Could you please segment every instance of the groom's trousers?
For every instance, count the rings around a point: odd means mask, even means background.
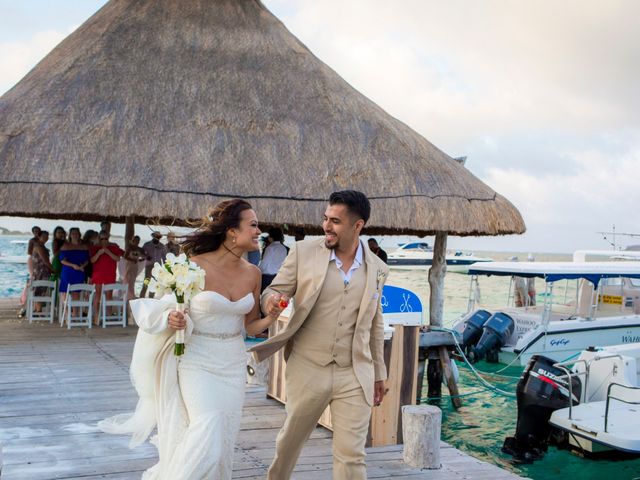
[[[321,415],[327,406],[330,407],[333,432],[333,478],[337,480],[366,480],[365,447],[371,411],[371,407],[367,402],[361,386],[354,373],[352,365],[341,367],[334,363],[324,366],[320,366],[293,352],[287,362],[285,377],[287,400],[286,408],[287,416],[283,427],[276,440],[276,454],[268,473],[268,480],[289,480],[304,444],[314,430]]]

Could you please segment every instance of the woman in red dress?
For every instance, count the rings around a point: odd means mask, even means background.
[[[102,285],[116,283],[116,272],[119,259],[123,256],[124,252],[117,244],[109,242],[109,234],[102,230],[99,235],[99,240],[98,245],[90,247],[91,263],[93,264],[91,281],[96,287],[93,303],[94,315],[94,324],[99,326],[99,303],[102,291]],[[107,292],[107,299],[111,300],[111,292]]]

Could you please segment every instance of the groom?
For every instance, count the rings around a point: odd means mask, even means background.
[[[285,346],[286,372],[287,418],[277,438],[275,457],[267,475],[270,480],[289,480],[302,448],[326,407],[330,406],[333,431],[333,479],[366,479],[365,447],[372,405],[379,405],[384,397],[386,372],[383,356],[383,323],[380,299],[389,268],[360,241],[360,234],[370,215],[370,202],[363,193],[349,190],[331,193],[323,222],[324,238],[299,241],[293,247],[272,283],[262,294],[261,302],[264,313],[277,316],[281,312],[280,297],[293,297],[295,310],[283,332],[252,348],[260,362]]]

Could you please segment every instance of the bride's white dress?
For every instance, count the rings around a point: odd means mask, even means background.
[[[167,328],[167,313],[175,307],[175,300],[170,294],[160,299],[143,299],[131,301],[131,306],[134,317],[140,328],[136,341],[131,366],[131,379],[140,397],[135,413],[114,416],[99,422],[98,426],[106,433],[132,433],[131,448],[147,439],[156,425],[158,434],[150,440],[159,448],[159,462],[144,473],[142,478],[155,480],[168,479],[174,480],[209,479],[224,480],[231,479],[235,440],[239,429],[245,390],[246,357],[242,331],[244,317],[254,306],[253,294],[249,294],[237,301],[232,301],[217,292],[202,291],[191,300],[185,337],[186,350],[184,355],[176,358],[173,353],[173,331]]]

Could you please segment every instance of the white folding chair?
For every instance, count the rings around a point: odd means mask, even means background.
[[[70,284],[68,288],[62,312],[60,323],[61,327],[66,321],[68,329],[77,326],[84,326],[88,328],[92,328],[93,309],[93,298],[95,294],[95,286],[87,284]],[[73,299],[73,293],[79,293],[79,299]]]
[[[100,312],[102,327],[105,328],[109,325],[120,325],[125,328],[127,324],[127,297],[128,289],[127,285],[120,283],[106,284],[102,286],[102,290],[100,302]],[[111,291],[112,295],[112,300],[107,299],[106,293]],[[108,309],[111,309],[111,313],[107,315]]]
[[[41,320],[48,321],[53,324],[55,311],[56,287],[56,281],[40,280],[33,280],[29,287],[27,302],[27,315],[29,323],[35,320]],[[36,295],[36,289],[45,288],[47,292],[44,294]],[[41,311],[35,311],[36,304],[42,305]]]

